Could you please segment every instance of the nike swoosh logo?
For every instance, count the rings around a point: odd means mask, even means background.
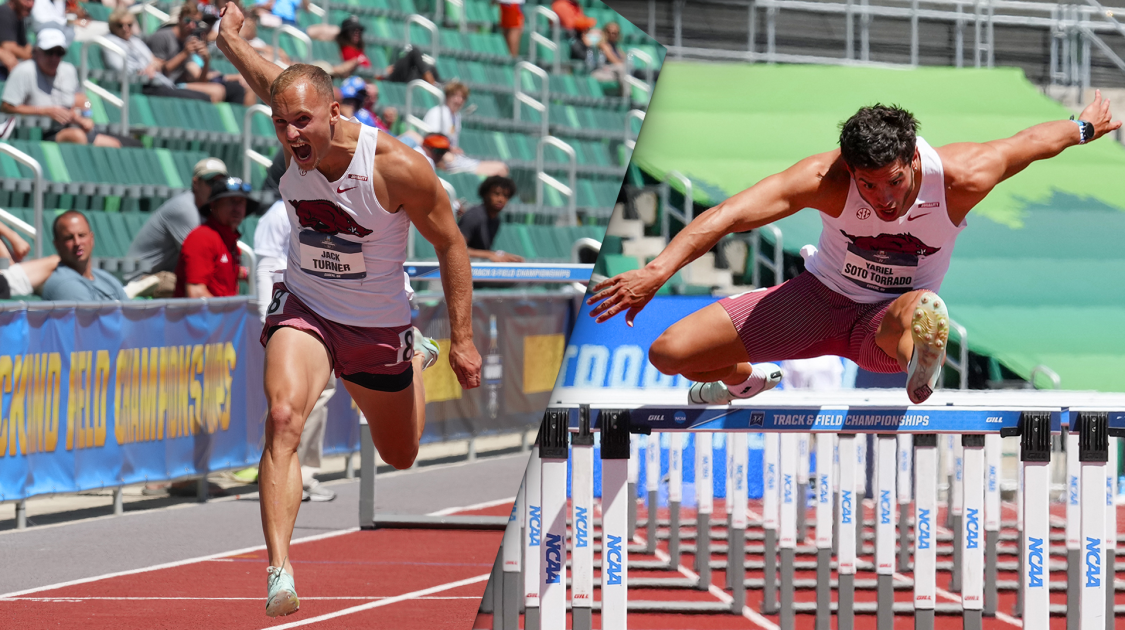
[[[339,194],[342,194],[347,191],[357,188],[357,186],[354,186],[350,188],[346,188],[338,187],[336,192]]]
[[[916,215],[912,216],[908,216],[907,219],[908,222],[923,217],[928,216],[932,213],[927,213],[925,214]]]

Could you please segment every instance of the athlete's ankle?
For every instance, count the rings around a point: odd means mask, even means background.
[[[717,379],[729,387],[740,385],[744,383],[754,375],[753,370],[753,365],[749,363],[741,363],[733,366],[729,375],[721,379]]]

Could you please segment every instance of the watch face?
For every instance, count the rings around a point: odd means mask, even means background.
[[[1083,120],[1083,132],[1082,136],[1084,141],[1089,141],[1094,137],[1095,131],[1094,125],[1091,123]]]

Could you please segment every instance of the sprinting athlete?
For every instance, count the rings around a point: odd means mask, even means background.
[[[271,105],[274,125],[288,165],[279,187],[292,227],[284,282],[276,284],[261,338],[265,346],[265,388],[269,408],[259,480],[263,526],[269,558],[266,613],[271,616],[288,615],[299,608],[288,550],[303,490],[297,451],[303,424],[333,370],[368,420],[374,444],[385,461],[398,469],[409,467],[415,459],[424,422],[424,400],[420,384],[422,362],[436,354],[434,346],[418,354],[402,277],[411,222],[434,247],[439,261],[451,328],[450,365],[465,390],[480,385],[481,358],[473,343],[471,321],[471,274],[468,252],[441,184],[426,159],[384,132],[341,117],[329,75],[316,66],[297,64],[283,70],[260,57],[239,34],[245,16],[235,2],[226,4],[217,44],[259,97]]]
[[[869,371],[888,373],[906,371],[908,399],[917,404],[928,398],[936,384],[945,355],[949,324],[947,307],[936,293],[948,268],[956,237],[965,226],[966,215],[996,186],[1037,160],[1051,158],[1068,147],[1089,142],[1119,128],[1122,122],[1110,120],[1109,103],[1098,94],[1077,120],[1052,121],[1033,126],[1009,138],[982,143],[956,143],[934,149],[915,133],[919,124],[909,112],[897,107],[864,107],[842,125],[838,149],[807,158],[711,208],[686,226],[659,256],[642,269],[626,272],[597,285],[588,301],[599,323],[625,311],[628,325],[674,273],[715,246],[724,235],[756,229],[810,207],[820,212],[823,223],[818,249],[806,258],[806,271],[777,286],[726,298],[695,312],[669,327],[650,347],[649,360],[659,371],[696,381],[689,391],[690,404],[724,404],[771,389],[782,379],[782,370],[771,362],[827,355],[845,356]]]

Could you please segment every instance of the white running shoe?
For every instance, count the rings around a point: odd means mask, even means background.
[[[775,387],[782,379],[783,374],[781,368],[775,364],[769,363],[761,363],[752,366],[752,375],[743,383],[734,387],[739,391],[733,391],[723,382],[703,383],[694,383],[689,390],[689,404],[729,405],[733,400],[750,398]]]
[[[416,353],[421,353],[424,357],[422,370],[424,370],[436,363],[440,355],[440,348],[433,340],[424,336],[418,328],[414,327],[414,349]]]
[[[946,304],[936,293],[926,291],[921,297],[912,317],[911,332],[914,344],[914,350],[907,369],[908,377],[906,387],[908,396],[912,403],[919,404],[928,399],[937,385],[942,366],[945,360],[949,330],[949,317]]]

